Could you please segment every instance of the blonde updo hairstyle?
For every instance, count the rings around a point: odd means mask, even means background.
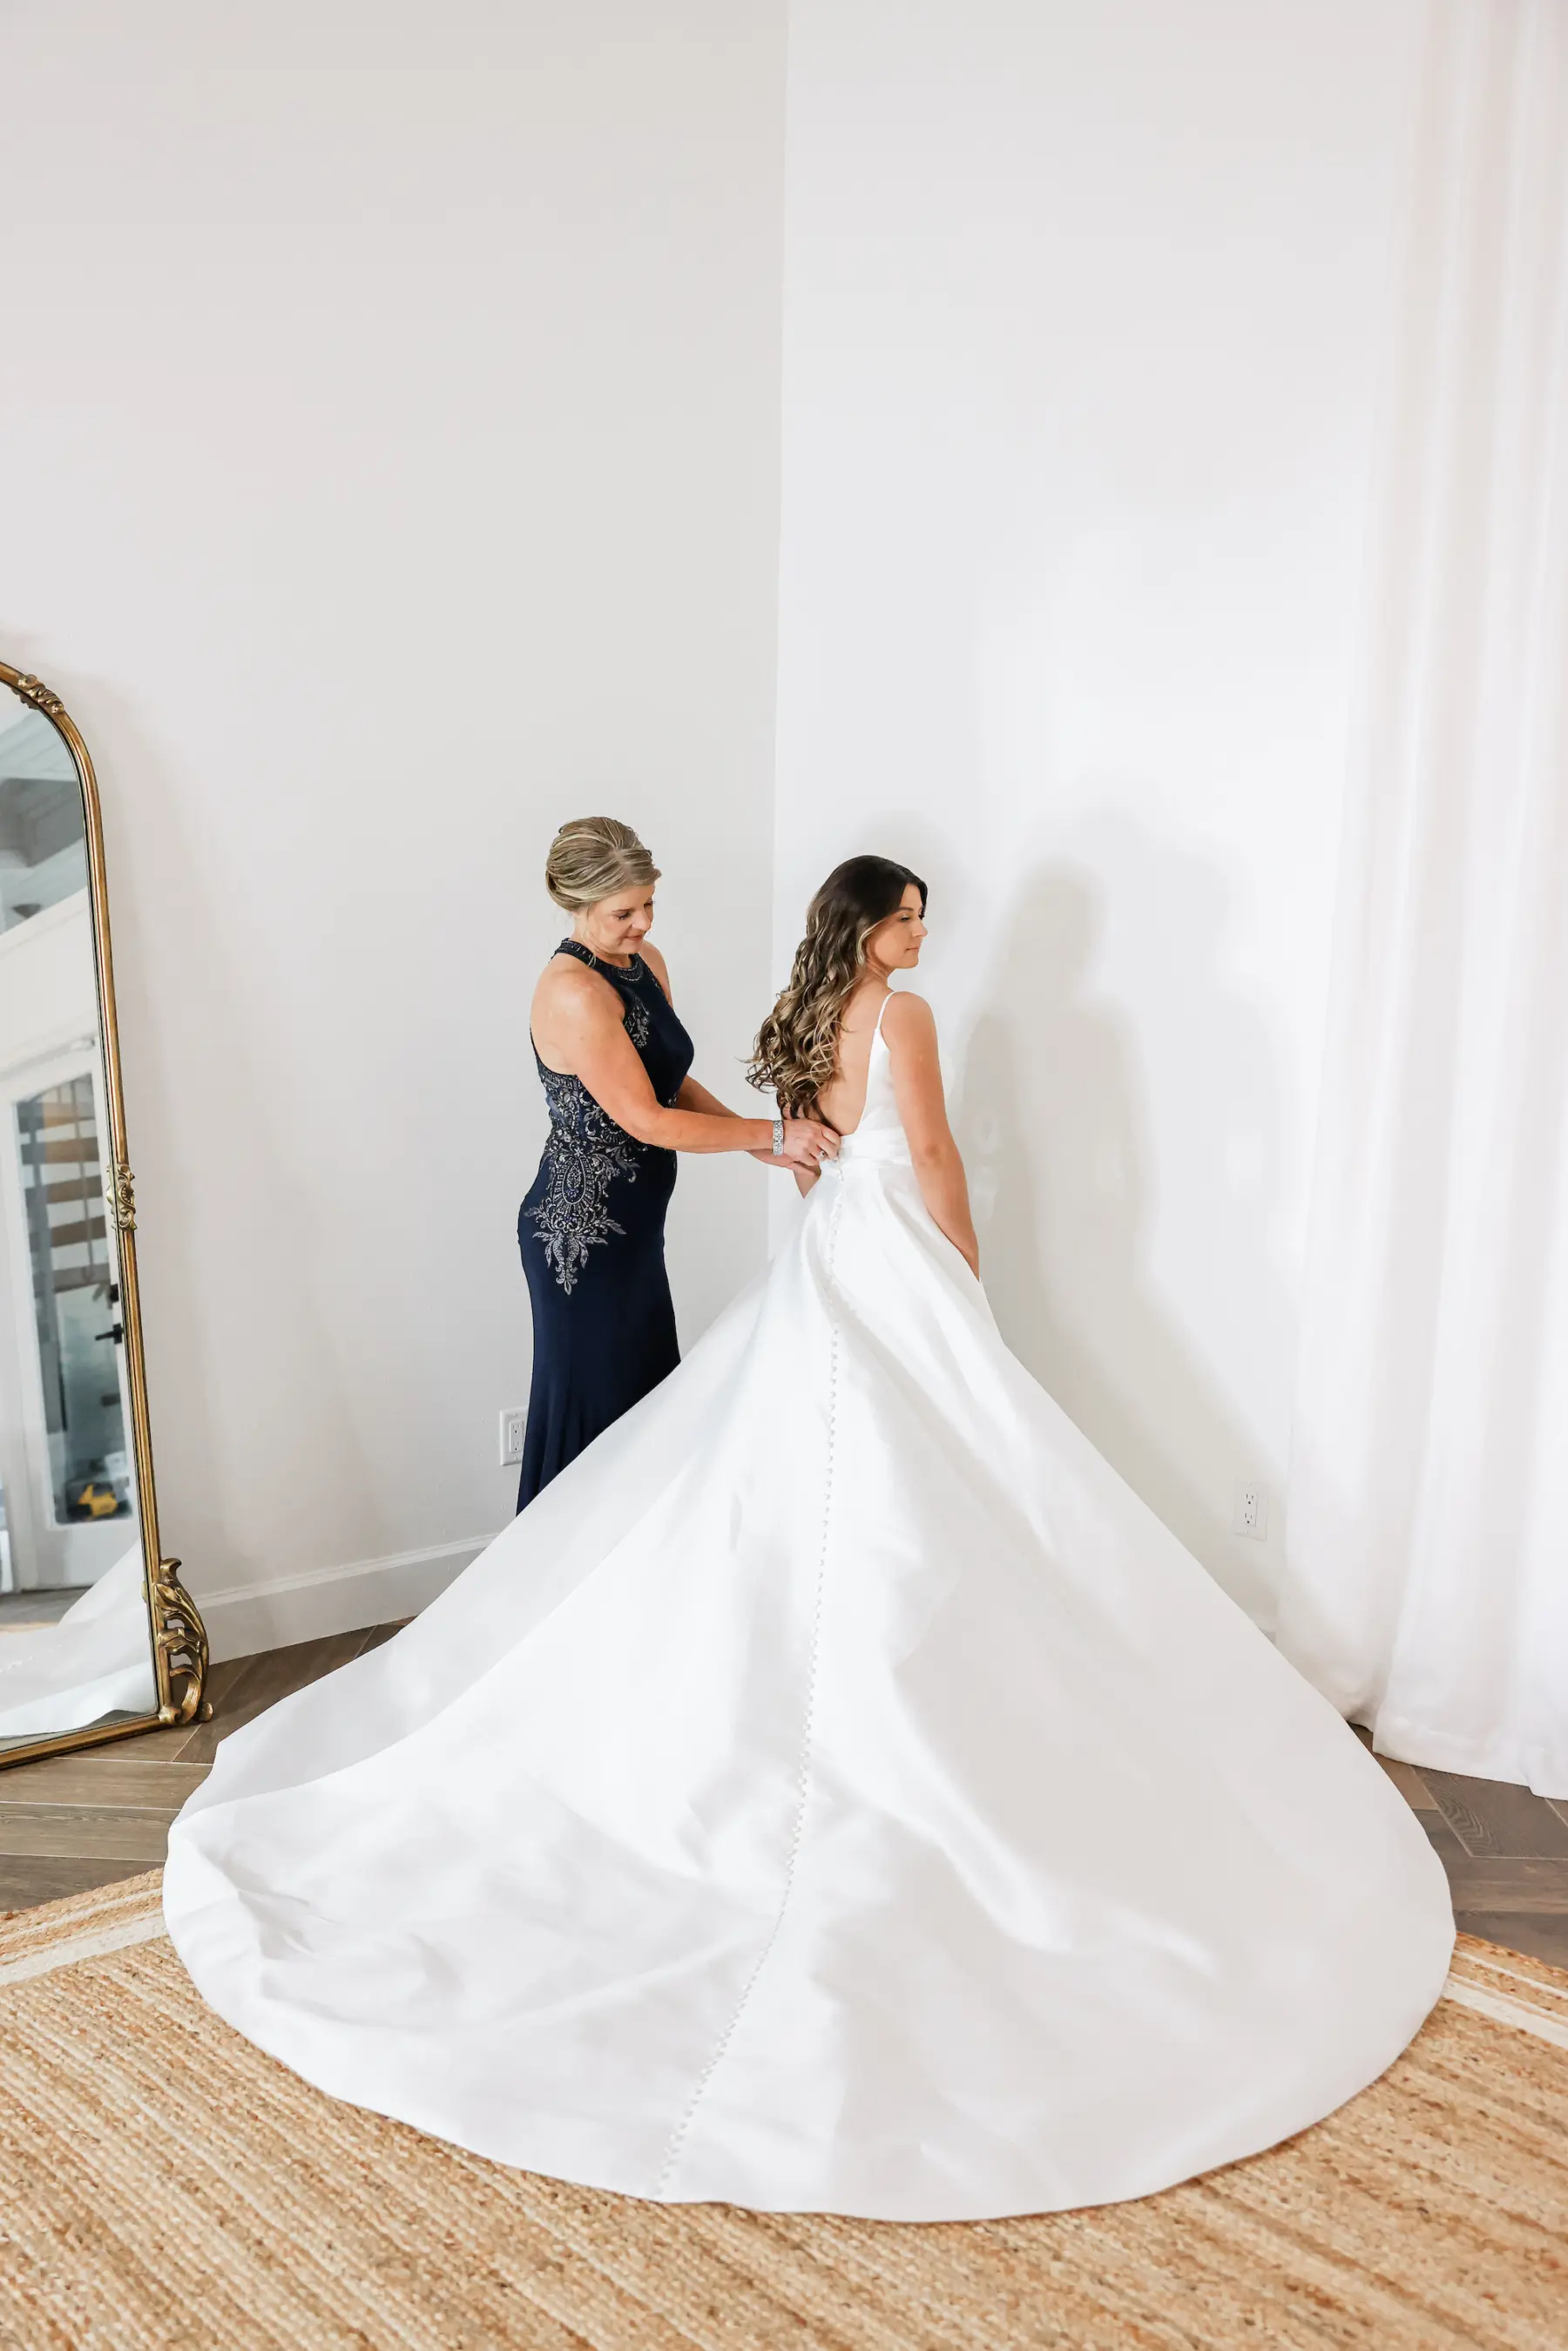
[[[608,817],[590,817],[564,823],[554,838],[545,863],[545,886],[553,902],[574,915],[628,889],[649,889],[660,876],[647,849],[632,828]]]

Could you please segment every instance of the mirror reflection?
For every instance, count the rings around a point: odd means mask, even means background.
[[[127,1714],[143,1715],[156,1707],[137,1513],[114,1227],[105,1200],[108,1123],[83,792],[69,746],[47,716],[0,684],[0,1748]]]

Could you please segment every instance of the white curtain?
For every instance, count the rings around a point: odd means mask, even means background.
[[[1392,325],[1394,350],[1374,514],[1362,695],[1353,753],[1280,1625],[1285,1652],[1391,1756],[1568,1795],[1568,0],[1431,0]]]

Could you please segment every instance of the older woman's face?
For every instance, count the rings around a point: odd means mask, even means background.
[[[652,927],[654,916],[654,890],[638,885],[592,905],[580,918],[579,936],[595,952],[614,956],[635,954]]]

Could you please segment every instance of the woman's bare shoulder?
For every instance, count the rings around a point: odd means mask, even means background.
[[[883,1016],[883,1034],[891,1038],[904,1037],[912,1040],[917,1036],[932,1032],[935,1027],[934,1015],[928,1001],[913,990],[899,989],[890,992]]]
[[[936,1067],[940,1050],[934,1016],[929,1005],[920,995],[901,988],[891,993],[883,1017],[883,1033],[896,1080]]]
[[[556,954],[545,967],[535,989],[534,1003],[536,1009],[553,1012],[569,1019],[599,1015],[620,1017],[619,1003],[612,986],[598,974],[574,956]]]

